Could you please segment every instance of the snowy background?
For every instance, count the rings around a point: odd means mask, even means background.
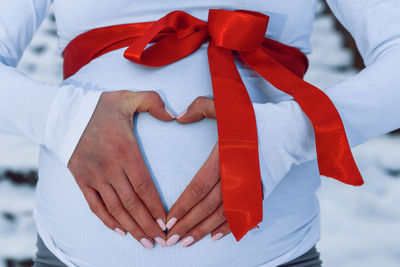
[[[330,267],[395,267],[400,266],[400,177],[400,135],[386,135],[369,141],[353,150],[355,158],[366,183],[362,188],[355,188],[344,185],[331,179],[323,179],[322,186],[318,193],[321,202],[322,220],[322,237],[318,247],[322,254],[323,266]],[[35,251],[36,232],[32,212],[35,202],[35,188],[38,147],[27,140],[0,134],[0,267],[32,266],[31,258]],[[358,72],[353,67],[353,52],[343,48],[344,38],[335,28],[333,18],[324,11],[321,4],[316,21],[312,41],[314,51],[310,56],[311,66],[305,79],[323,89]],[[57,40],[54,16],[50,15],[43,24],[25,53],[18,67],[23,72],[33,78],[55,84],[61,82],[62,72],[62,62],[57,50]]]

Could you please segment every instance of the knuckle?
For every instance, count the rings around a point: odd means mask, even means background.
[[[140,196],[144,196],[145,195],[150,191],[151,187],[151,183],[148,181],[143,179],[139,181],[134,187],[135,192]]]
[[[217,212],[218,219],[219,218],[223,220],[227,220],[226,219],[225,213],[223,208],[220,208]]]
[[[219,160],[218,160],[214,162],[210,165],[210,167],[215,173],[219,174],[220,170]]]
[[[151,224],[153,223],[147,222],[142,225],[140,225],[144,232],[151,237],[156,237],[157,233],[155,229],[156,229],[154,225]]]
[[[173,230],[168,231],[168,235],[171,236],[175,235],[176,234],[180,236],[180,237],[182,236],[190,230],[190,228],[188,224],[176,224],[178,225],[174,226]]]
[[[191,208],[189,208],[185,206],[179,205],[179,206],[177,205],[173,211],[174,216],[178,218],[178,219],[182,217],[186,214],[187,214],[190,209]]]
[[[129,154],[132,153],[131,150],[131,141],[126,138],[121,138],[118,143],[115,147],[115,152],[118,158],[119,157],[121,159],[125,159],[129,158]]]
[[[190,235],[194,237],[196,241],[197,240],[200,239],[207,234],[205,230],[199,227],[197,227],[191,231]]]
[[[139,203],[136,199],[132,198],[129,198],[123,201],[123,203],[124,207],[128,210],[132,211],[137,209],[139,204]]]
[[[204,225],[200,225],[191,230],[191,231],[190,235],[194,237],[197,241],[201,239],[205,236],[211,232],[209,228],[209,226]]]
[[[89,205],[91,212],[92,212],[97,215],[98,214],[100,210],[100,206],[99,203],[89,203]]]
[[[193,102],[193,105],[196,106],[203,106],[208,100],[209,99],[203,96],[198,96],[198,98],[197,96]]]
[[[103,157],[98,157],[100,158],[97,158],[95,163],[96,163],[95,167],[96,167],[98,173],[107,173],[112,172],[112,171],[115,166],[110,161]]]
[[[124,89],[123,90],[119,90],[114,92],[116,94],[120,97],[122,98],[126,98],[131,92],[131,91]]]
[[[111,102],[109,103],[114,103],[121,100],[122,99],[126,99],[129,97],[130,91],[128,90],[117,90],[119,91],[108,92],[104,92],[102,95],[102,97],[108,99],[106,100]]]
[[[112,216],[116,217],[120,215],[123,211],[123,207],[121,205],[115,204],[110,204],[108,208],[109,211]]]
[[[113,173],[114,169],[115,166],[111,165],[109,162],[103,161],[102,161],[101,165],[104,172],[104,173],[111,174]]]
[[[202,210],[207,214],[210,214],[214,212],[217,207],[217,203],[211,200],[204,200],[206,201],[202,201],[201,206]]]
[[[106,179],[106,178],[102,179],[94,179],[91,184],[92,184],[93,188],[96,188],[99,192],[103,192],[104,190],[104,189],[108,188],[109,184],[107,180]]]
[[[139,241],[141,236],[143,236],[143,234],[141,230],[135,225],[130,225],[132,226],[129,226],[127,230],[128,230],[128,231],[133,237]]]
[[[147,101],[151,101],[150,102],[159,100],[160,96],[159,95],[156,91],[146,91],[145,93],[145,97]]]
[[[197,181],[198,182],[194,182],[192,187],[191,188],[191,192],[196,198],[201,199],[208,193],[210,188],[206,185],[202,183]]]

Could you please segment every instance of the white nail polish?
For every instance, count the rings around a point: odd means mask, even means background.
[[[173,111],[170,111],[166,106],[165,108],[166,112],[173,118],[177,118],[176,117],[172,112]]]
[[[177,119],[179,119],[188,111],[186,110],[184,111],[177,116]]]
[[[157,245],[159,245],[164,248],[164,247],[168,246],[167,245],[166,241],[162,238],[161,237],[157,237],[153,239],[159,244]]]
[[[172,228],[175,224],[177,222],[177,218],[174,217],[172,218],[167,222],[166,227],[168,230]]]
[[[122,236],[125,236],[125,232],[118,228],[115,228],[114,231]]]
[[[165,231],[167,229],[165,224],[164,221],[165,220],[163,220],[160,218],[156,220],[158,224],[162,230],[163,231]]]
[[[180,242],[183,247],[186,247],[193,243],[194,239],[192,236],[187,236],[189,237],[186,237]]]
[[[148,240],[149,239],[143,238],[140,240],[140,242],[144,247],[148,249],[152,249],[153,247],[153,243]]]
[[[171,246],[176,244],[176,243],[179,239],[180,238],[179,235],[175,234],[169,238],[168,239],[166,243],[167,243],[167,246]]]
[[[212,235],[212,240],[215,241],[216,241],[223,237],[223,234],[222,233],[219,233],[215,234],[213,237]]]

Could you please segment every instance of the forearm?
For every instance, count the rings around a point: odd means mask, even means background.
[[[377,53],[373,61],[360,73],[324,90],[334,104],[340,114],[345,127],[346,134],[351,147],[358,145],[372,138],[394,130],[400,127],[400,105],[400,77],[396,65],[400,58],[400,41],[399,44],[394,43]],[[259,134],[260,162],[263,175],[264,195],[267,196],[283,178],[292,166],[316,159],[316,152],[313,129],[311,124],[296,102],[292,100],[274,104],[254,104],[257,120],[257,125]]]
[[[28,78],[14,68],[0,63],[0,132],[13,135],[23,136],[39,144],[43,144],[56,153],[66,165],[96,105],[101,92],[85,90],[82,88],[69,85],[60,86],[50,85]]]

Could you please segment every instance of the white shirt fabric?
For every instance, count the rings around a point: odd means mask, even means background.
[[[303,254],[317,242],[320,236],[319,205],[315,193],[320,185],[312,127],[305,115],[291,97],[274,88],[238,60],[238,69],[254,103],[259,137],[260,165],[265,199],[263,205],[264,218],[259,229],[251,230],[239,243],[230,235],[214,243],[208,236],[189,248],[182,248],[178,245],[167,248],[156,247],[152,250],[146,250],[130,236],[122,237],[105,227],[90,210],[66,165],[92,114],[102,92],[124,89],[135,90],[156,90],[174,113],[181,113],[198,95],[212,96],[212,91],[207,59],[207,44],[189,56],[173,64],[157,69],[137,65],[123,58],[124,49],[113,51],[94,60],[58,86],[51,86],[31,79],[18,72],[15,68],[25,48],[48,11],[51,0],[5,0],[0,4],[0,132],[26,137],[40,144],[39,177],[35,218],[39,233],[47,247],[67,266],[275,266],[289,261]],[[329,88],[323,88],[338,109],[344,123],[347,136],[352,147],[372,138],[400,127],[400,79],[398,63],[400,59],[400,2],[396,0],[327,0],[334,13],[354,37],[367,67],[357,75]],[[206,21],[209,8],[256,10],[271,16],[267,37],[298,48],[305,53],[312,52],[309,41],[317,0],[195,0],[191,1],[123,0],[53,0],[61,51],[77,35],[94,28],[111,25],[156,20],[173,10],[183,10]],[[149,168],[166,208],[169,209],[203,163],[217,140],[216,121],[207,119],[188,125],[158,121],[146,113],[141,113],[134,119],[134,129]]]

